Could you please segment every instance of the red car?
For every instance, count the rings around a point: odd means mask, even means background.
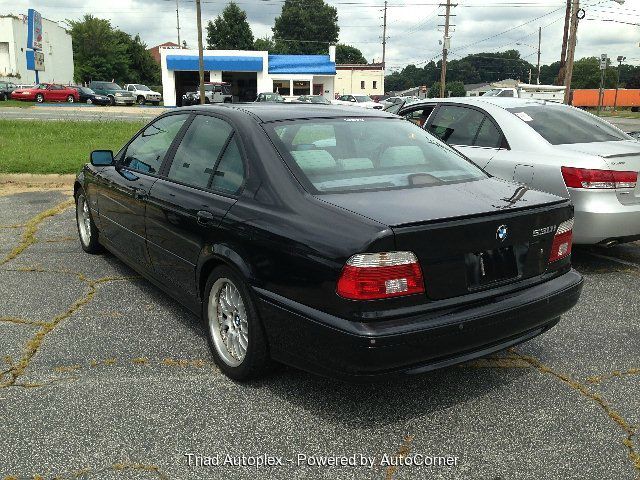
[[[49,102],[66,102],[73,103],[79,101],[79,96],[78,92],[75,88],[67,87],[57,84],[47,84],[41,83],[32,88],[14,90],[11,94],[11,98],[14,100],[29,101],[40,103]]]

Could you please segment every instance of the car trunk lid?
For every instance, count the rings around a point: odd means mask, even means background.
[[[359,193],[322,195],[322,199],[390,226],[394,233],[397,250],[414,252],[418,258],[424,275],[426,295],[430,300],[444,299],[487,289],[540,275],[546,271],[555,230],[560,223],[572,216],[572,210],[567,201],[552,195],[530,190],[526,187],[491,178],[483,180],[443,186]]]

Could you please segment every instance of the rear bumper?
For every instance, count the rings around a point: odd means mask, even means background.
[[[574,269],[560,276],[535,286],[493,298],[480,304],[430,312],[409,318],[402,318],[380,322],[360,323],[337,318],[295,303],[267,291],[256,289],[258,307],[269,341],[272,357],[276,360],[317,374],[350,381],[365,381],[397,377],[402,374],[416,374],[480,357],[525,341],[543,333],[557,323],[560,316],[576,304],[581,293],[583,278]]]
[[[575,208],[575,222],[573,232],[573,243],[578,244],[596,244],[610,240],[630,241],[636,239],[640,236],[640,204],[626,204],[621,203],[615,191],[580,191],[573,189],[569,189],[571,198]]]

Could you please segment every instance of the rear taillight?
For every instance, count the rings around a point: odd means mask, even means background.
[[[573,217],[572,219],[563,222],[559,225],[554,237],[548,263],[551,263],[566,257],[571,254],[572,242],[572,232],[574,221]]]
[[[344,266],[337,284],[337,294],[344,298],[356,300],[366,300],[381,299],[425,292],[421,268],[415,255],[411,252],[386,252],[384,253],[360,254],[352,256]]]
[[[572,188],[597,189],[636,188],[638,172],[588,169],[569,167],[562,166],[561,169],[566,186]]]

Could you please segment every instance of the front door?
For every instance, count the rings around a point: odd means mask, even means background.
[[[153,185],[149,197],[146,215],[146,233],[149,254],[155,271],[168,283],[191,295],[197,294],[196,269],[198,259],[206,243],[218,243],[222,237],[219,226],[226,213],[236,201],[236,194],[244,183],[244,164],[238,139],[229,123],[217,117],[201,114],[194,118],[176,150],[165,178],[161,178]]]
[[[323,84],[313,84],[313,95],[323,95],[324,91],[324,87]]]
[[[148,126],[135,137],[116,161],[116,167],[106,167],[100,176],[98,207],[100,212],[100,228],[106,239],[114,248],[133,261],[144,267],[150,267],[146,251],[144,218],[147,196],[158,177],[163,160],[170,146],[190,114],[173,114],[160,118]]]

